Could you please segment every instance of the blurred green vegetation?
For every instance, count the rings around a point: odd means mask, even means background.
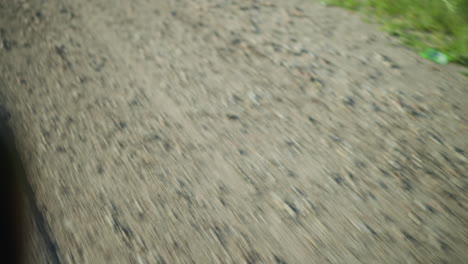
[[[448,55],[451,61],[468,66],[468,0],[322,0],[322,3],[329,5],[338,6],[364,13],[370,18],[374,19],[381,23],[386,31],[400,38],[405,43],[419,51],[429,48],[434,48]]]

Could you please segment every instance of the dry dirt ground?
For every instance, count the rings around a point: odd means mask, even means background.
[[[468,136],[468,80],[455,65],[439,66],[423,59],[372,25],[362,22],[358,15],[339,9],[325,7],[312,0],[229,1],[215,0],[30,0],[1,0],[0,5],[0,101],[3,111],[11,114],[10,123],[27,170],[29,204],[32,208],[29,263],[169,263],[380,263],[465,263],[468,258]]]

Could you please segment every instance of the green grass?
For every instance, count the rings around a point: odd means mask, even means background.
[[[434,48],[448,55],[452,61],[468,66],[468,0],[322,0],[322,2],[328,5],[338,6],[357,11],[367,14],[371,18],[376,20],[383,25],[383,28],[390,33],[401,38],[403,42],[419,51],[429,48]]]

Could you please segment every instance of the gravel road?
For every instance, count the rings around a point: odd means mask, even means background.
[[[468,255],[468,79],[459,73],[465,70],[455,65],[440,66],[424,60],[373,25],[364,23],[357,14],[324,6],[313,0],[176,0],[29,0],[1,0],[0,8],[0,106],[11,115],[10,121],[26,170],[31,219],[29,263],[133,263],[137,264],[208,263],[321,263],[466,263]]]

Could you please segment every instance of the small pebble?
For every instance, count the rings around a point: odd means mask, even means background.
[[[311,117],[308,117],[308,119],[311,123],[316,124],[318,124],[318,121],[315,119]]]
[[[232,114],[228,114],[226,115],[229,120],[239,120],[240,119],[239,116]]]
[[[119,127],[123,129],[127,127],[127,123],[124,121],[119,121]]]
[[[356,104],[355,103],[354,99],[350,97],[347,97],[343,100],[344,104],[345,104],[352,107]]]
[[[455,152],[456,152],[463,155],[466,153],[460,148],[456,147],[454,148]]]

